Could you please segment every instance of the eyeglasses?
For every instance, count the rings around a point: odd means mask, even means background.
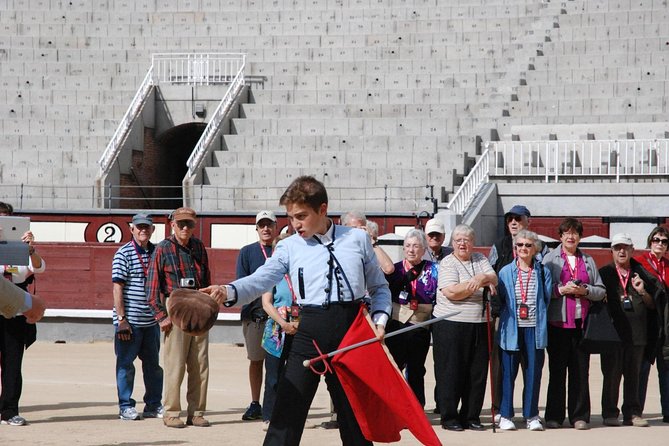
[[[436,232],[431,232],[427,234],[427,237],[432,238],[438,238],[443,236],[444,234]]]
[[[530,248],[534,246],[534,244],[532,243],[516,243],[516,247],[520,248],[524,247],[526,248]]]
[[[629,245],[619,244],[611,247],[612,251],[617,251],[626,250],[631,247]]]
[[[459,245],[467,245],[472,243],[472,241],[468,239],[456,239],[458,240],[453,240],[453,243]]]
[[[669,239],[663,238],[665,239],[663,239],[655,237],[651,239],[652,244],[653,243],[659,243],[665,246],[669,246]]]
[[[139,231],[151,230],[151,226],[146,224],[140,224],[133,226]]]
[[[510,215],[506,218],[506,222],[509,223],[512,221],[521,222],[523,221],[523,216],[519,215]]]
[[[261,229],[266,227],[270,228],[275,226],[277,224],[273,222],[259,222],[257,225],[258,228]]]
[[[181,229],[185,227],[189,229],[191,229],[195,228],[195,222],[191,220],[178,220],[180,221],[175,221],[176,226]]]

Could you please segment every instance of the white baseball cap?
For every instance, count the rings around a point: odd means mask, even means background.
[[[258,224],[261,220],[265,219],[269,219],[273,222],[277,222],[277,219],[273,211],[267,210],[261,210],[256,216],[256,224]]]
[[[435,232],[442,234],[445,234],[445,228],[443,223],[438,219],[434,218],[429,220],[428,220],[425,226],[425,233],[428,234]]]

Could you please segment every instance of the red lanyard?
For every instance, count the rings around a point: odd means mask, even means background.
[[[648,254],[651,266],[653,267],[660,277],[663,284],[665,283],[665,270],[663,262],[663,259],[657,259],[653,254],[649,252]]]
[[[519,262],[517,262],[518,272],[518,279],[521,296],[521,300],[524,305],[526,303],[527,297],[529,291],[529,287],[533,269],[531,265],[527,275],[527,279],[525,288],[523,288],[522,277],[522,271],[520,268]]]
[[[416,298],[416,294],[417,282],[418,277],[415,277],[417,278],[412,281],[411,280],[412,293],[412,297]],[[403,265],[406,273],[412,266],[405,260],[403,260]]]
[[[139,251],[137,247],[137,243],[133,237],[133,246],[135,250],[137,256],[143,268],[145,279],[148,275],[148,264],[149,262],[147,258],[146,264],[144,261],[142,256]]]
[[[578,256],[574,256],[574,266],[573,270],[569,261],[569,256],[565,254],[566,259],[565,260],[569,270],[571,279],[577,279],[578,270],[579,258]]]
[[[267,253],[266,253],[264,245],[262,245],[259,241],[259,245],[262,253],[266,261],[268,258]]]
[[[624,296],[625,295],[627,295],[627,291],[626,289],[630,279],[631,273],[632,275],[631,269],[628,273],[624,280],[623,277],[618,266],[616,264],[616,271],[618,275],[620,283],[622,287]]]

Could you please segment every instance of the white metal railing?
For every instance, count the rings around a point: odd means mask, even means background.
[[[457,214],[463,214],[483,185],[487,183],[489,178],[489,151],[486,149],[449,202],[446,207]]]
[[[154,83],[161,83],[199,85],[206,85],[232,82],[239,72],[245,65],[245,55],[241,53],[156,53],[152,57]]]
[[[564,141],[504,141],[486,142],[486,146],[490,152],[489,158],[489,167],[490,177],[503,176],[543,178],[545,182],[553,181],[558,182],[561,177],[605,177],[613,179],[617,182],[624,176],[669,176],[669,139],[657,139],[655,140],[586,140]]]
[[[151,66],[148,71],[119,124],[115,132],[98,162],[100,169],[99,177],[105,177],[118,157],[122,145],[129,133],[133,123],[138,116],[154,85],[152,79],[152,72],[153,66]]]
[[[234,103],[236,98],[243,88],[244,82],[245,56],[242,55],[241,63],[238,65],[238,69],[227,90],[213,114],[191,154],[187,162],[188,171],[187,176],[191,177],[195,175],[197,171],[201,166],[210,146],[220,129],[221,124],[231,109]]]

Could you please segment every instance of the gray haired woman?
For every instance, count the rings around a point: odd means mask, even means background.
[[[466,225],[457,225],[452,234],[452,245],[455,251],[443,259],[439,264],[437,301],[434,311],[435,317],[444,316],[450,313],[458,313],[433,324],[433,348],[437,393],[437,400],[441,415],[441,424],[444,429],[461,432],[465,427],[472,430],[484,430],[480,417],[486,386],[488,353],[487,348],[487,329],[483,303],[483,289],[497,285],[497,277],[492,267],[485,256],[473,251],[475,236],[474,230]]]

